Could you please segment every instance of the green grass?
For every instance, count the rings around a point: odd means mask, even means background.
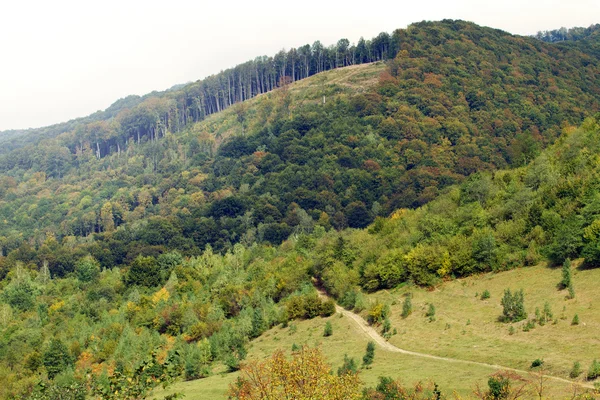
[[[596,308],[600,301],[600,293],[596,286],[600,279],[600,270],[574,270],[573,280],[577,295],[575,299],[566,300],[567,290],[556,290],[561,278],[561,270],[537,266],[458,280],[446,283],[432,291],[411,287],[404,287],[390,292],[384,291],[371,295],[371,299],[377,298],[392,305],[392,326],[398,330],[398,335],[391,338],[390,343],[405,349],[442,356],[491,363],[526,370],[534,359],[544,359],[549,374],[567,378],[574,362],[579,360],[585,369],[600,351],[597,333],[600,326],[600,314]],[[531,318],[535,317],[535,308],[542,310],[546,301],[550,304],[557,323],[551,322],[543,326],[538,325],[528,333],[521,330],[526,321],[512,324],[497,322],[502,312],[501,299],[505,288],[524,290],[526,310]],[[408,292],[413,292],[413,314],[404,320],[400,315],[403,295]],[[436,321],[430,322],[425,315],[429,303],[436,304]],[[580,325],[572,327],[571,322],[575,314],[579,314]],[[487,288],[492,296],[486,300],[480,300],[481,295]],[[515,327],[515,334],[509,335],[510,325]]]
[[[399,331],[389,342],[404,349],[442,356],[502,365],[508,367],[528,370],[533,360],[542,358],[549,374],[567,378],[574,361],[580,361],[584,372],[600,350],[597,334],[600,323],[600,314],[593,308],[600,298],[594,282],[600,282],[600,270],[574,270],[574,282],[577,292],[576,300],[565,300],[566,291],[558,291],[556,285],[560,280],[560,269],[550,269],[540,266],[446,282],[432,292],[421,288],[405,287],[391,291],[384,291],[368,296],[388,302],[392,307],[392,326]],[[368,339],[352,320],[338,316],[293,322],[297,329],[275,327],[250,344],[248,359],[259,360],[267,358],[278,348],[290,352],[292,344],[320,346],[335,371],[342,363],[345,354],[362,361]],[[399,378],[405,385],[422,381],[435,381],[446,395],[456,394],[469,399],[476,384],[484,386],[493,369],[472,365],[433,360],[390,352],[377,348],[372,368],[360,371],[362,382],[368,386],[374,386],[381,375]],[[532,318],[536,306],[542,309],[545,301],[550,303],[559,323],[539,326],[529,332],[523,332],[521,328],[525,321],[515,324],[516,334],[508,335],[509,324],[499,323],[496,318],[501,314],[500,300],[505,288],[525,290],[525,307]],[[156,398],[175,392],[185,393],[186,399],[225,398],[228,386],[239,374],[217,374],[208,378],[189,382],[178,382],[166,391],[156,391]],[[572,392],[570,385],[557,382],[546,382],[548,396],[562,398]],[[413,313],[406,319],[401,318],[402,296],[409,291],[413,294]],[[432,322],[425,316],[430,302],[436,305],[436,320]],[[332,337],[322,337],[323,329],[327,320],[332,322],[333,333]],[[571,326],[570,322],[575,313],[579,314],[581,322],[580,326]],[[481,294],[487,288],[492,296],[486,300],[480,300]]]

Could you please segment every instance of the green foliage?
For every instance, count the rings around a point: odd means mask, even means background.
[[[78,279],[82,282],[90,282],[94,281],[99,277],[100,271],[100,265],[92,256],[88,256],[81,259],[76,263],[75,270]]]
[[[504,295],[501,301],[501,304],[503,308],[503,313],[500,319],[505,322],[516,322],[525,319],[527,316],[524,306],[524,294],[522,289],[512,294],[509,288],[504,291]]]
[[[536,319],[539,325],[542,326],[551,321],[552,321],[553,315],[549,302],[545,302],[543,311],[540,312],[539,308],[536,308],[535,312],[536,316]]]
[[[325,325],[324,331],[323,334],[324,337],[328,337],[332,335],[333,333],[333,329],[332,325],[330,321],[327,321]]]
[[[375,343],[371,341],[369,341],[366,348],[366,352],[364,356],[363,357],[363,367],[369,368],[371,364],[372,364],[374,360],[375,350]]]
[[[138,256],[131,264],[130,268],[125,277],[124,280],[127,285],[135,285],[149,287],[155,287],[161,284],[163,280],[161,279],[160,268],[155,258],[151,256],[149,257]]]
[[[572,280],[571,263],[570,259],[566,259],[563,264],[562,269],[562,278],[560,284],[559,282],[559,287],[563,289],[572,287]]]
[[[32,309],[35,303],[35,298],[37,290],[28,278],[12,280],[4,289],[1,294],[2,295],[2,299],[12,307],[20,311],[26,311]]]
[[[490,293],[486,288],[481,295],[481,300],[485,300],[490,298],[491,297]]]
[[[540,358],[536,359],[531,363],[530,369],[531,368],[536,368],[542,366],[544,363],[543,359],[538,359]]]
[[[435,307],[431,302],[425,315],[429,318],[430,323],[431,322],[435,321],[435,317],[436,311]]]
[[[586,376],[588,380],[592,380],[597,378],[600,377],[600,362],[595,359],[594,359],[591,364],[589,368]]]
[[[338,368],[337,373],[338,377],[346,374],[356,374],[358,371],[358,367],[357,362],[354,358],[350,357],[346,354],[344,354],[344,360],[342,366]]]
[[[581,375],[583,371],[582,371],[580,362],[576,361],[573,364],[573,366],[569,374],[569,375],[571,379],[575,379]]]
[[[401,316],[406,319],[411,313],[412,315],[412,296],[410,293],[406,295],[403,303]]]
[[[179,374],[177,359],[180,355],[174,351],[164,362],[159,362],[156,352],[152,352],[152,355],[147,357],[132,369],[117,369],[111,376],[98,378],[93,380],[91,390],[93,394],[104,399],[137,399],[147,397],[154,388],[159,385],[165,387],[172,382],[173,378]]]
[[[488,380],[488,391],[487,398],[497,400],[503,399],[507,399],[510,393],[510,389],[511,383],[509,378],[501,376],[491,376]]]
[[[579,325],[579,319],[578,314],[575,314],[572,320],[571,325]]]
[[[53,379],[58,374],[62,372],[71,365],[72,359],[68,349],[62,341],[58,339],[51,339],[46,349],[43,354],[42,359],[43,364],[47,372],[49,379]]]
[[[208,339],[204,339],[196,344],[189,345],[185,357],[185,367],[184,373],[187,380],[197,379],[206,377],[210,375],[210,366],[212,359],[211,347]]]

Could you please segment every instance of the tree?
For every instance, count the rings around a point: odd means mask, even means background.
[[[327,321],[325,326],[323,336],[327,337],[332,335],[333,333],[333,329],[330,321]]]
[[[136,285],[148,287],[154,287],[159,286],[162,282],[162,278],[159,266],[154,257],[150,256],[151,257],[138,256],[131,264],[129,270],[124,278],[126,285]]]
[[[52,379],[58,374],[63,371],[72,363],[71,356],[65,344],[59,339],[51,339],[49,344],[46,350],[43,354],[43,364],[45,367],[49,378]]]
[[[78,279],[82,282],[89,282],[93,281],[97,279],[100,273],[100,265],[92,256],[88,256],[81,259],[76,263],[75,270]]]
[[[357,374],[358,372],[358,368],[356,360],[354,358],[350,357],[349,358],[347,354],[344,355],[344,360],[342,365],[338,370],[337,372],[338,376],[344,375],[347,374]]]
[[[373,341],[369,341],[366,348],[366,352],[364,356],[363,357],[363,367],[370,367],[374,360],[375,350],[375,344]]]
[[[501,320],[505,322],[515,322],[520,321],[526,318],[527,314],[524,307],[524,294],[522,289],[517,291],[513,294],[509,289],[504,290],[504,295],[501,300],[501,304],[503,307],[503,314]]]
[[[261,362],[253,361],[244,366],[236,382],[230,385],[228,396],[232,399],[242,400],[263,399],[281,399],[285,398],[303,400],[315,399],[332,400],[357,400],[361,398],[360,381],[357,373],[344,373],[340,375],[332,374],[331,368],[318,348],[311,348],[304,346],[297,352],[293,353],[291,359],[286,358],[282,351],[277,351],[268,359]]]
[[[562,268],[562,279],[560,283],[559,282],[559,287],[563,289],[571,287],[572,283],[571,261],[568,257],[564,262]]]
[[[412,296],[409,292],[405,297],[405,299],[403,303],[402,314],[400,315],[404,318],[407,318],[412,312]]]

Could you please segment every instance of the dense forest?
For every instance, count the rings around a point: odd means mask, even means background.
[[[598,35],[556,44],[510,34],[460,21],[422,22],[352,47],[346,42],[312,54],[302,62],[300,49],[243,65],[190,85],[146,98],[128,98],[101,114],[26,136],[8,146],[0,157],[0,379],[0,397],[52,398],[54,392],[69,389],[75,398],[112,393],[117,386],[137,379],[139,393],[147,389],[144,383],[182,376],[189,380],[207,376],[218,363],[236,371],[245,357],[247,342],[277,324],[334,313],[334,303],[321,301],[311,283],[314,277],[346,308],[364,308],[361,292],[389,288],[408,282],[428,286],[469,274],[583,257],[591,267],[600,263],[598,187],[600,68]],[[275,69],[257,70],[263,61]]]
[[[599,59],[593,55],[598,43],[589,44],[589,55],[577,46],[553,45],[458,21],[419,23],[391,35],[400,39],[400,51],[386,68],[372,64],[350,67],[371,72],[374,79],[357,91],[322,74],[308,79],[313,88],[310,96],[285,86],[246,103],[239,104],[216,116],[174,131],[171,123],[152,123],[142,128],[135,114],[163,103],[155,96],[111,120],[83,124],[59,137],[23,147],[0,156],[1,187],[0,192],[0,251],[5,256],[22,246],[38,247],[50,233],[60,242],[86,243],[103,267],[128,264],[137,254],[156,254],[174,248],[186,255],[197,255],[208,243],[217,251],[229,250],[236,243],[269,242],[277,245],[293,233],[307,229],[316,223],[337,229],[366,227],[375,217],[387,215],[397,208],[419,206],[436,197],[443,187],[460,182],[472,172],[523,165],[557,137],[563,124],[575,124],[599,108]],[[96,140],[108,130],[121,138],[111,152]],[[64,260],[49,262],[52,273],[73,270]]]

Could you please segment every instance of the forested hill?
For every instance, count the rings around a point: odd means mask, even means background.
[[[129,139],[146,140],[161,136],[166,132],[178,132],[190,124],[201,120],[234,104],[267,92],[283,84],[306,78],[317,73],[337,68],[393,58],[398,51],[399,41],[396,31],[393,35],[383,32],[370,40],[360,39],[358,43],[352,44],[345,38],[340,39],[337,43],[326,47],[319,41],[286,51],[282,50],[273,56],[260,56],[247,62],[187,85],[176,85],[170,89],[162,92],[155,91],[143,96],[132,95],[117,101],[105,110],[77,119],[43,128],[0,132],[0,154],[46,139],[54,138],[64,133],[76,131],[76,140],[64,142],[73,152],[83,142],[96,147],[98,158],[125,147]],[[109,122],[104,124],[93,124],[100,121]]]
[[[194,83],[176,86],[163,92],[154,92],[141,96],[132,95],[117,101],[105,110],[84,117],[42,128],[0,132],[0,154],[47,139],[52,139],[64,133],[77,130],[78,142],[89,142],[90,146],[96,144],[99,157],[124,147],[129,138],[159,135],[161,131],[179,131],[189,124],[202,120],[208,115],[226,108],[235,103],[269,91],[286,81],[295,81],[330,69],[394,58],[400,49],[410,45],[406,32],[415,27],[430,23],[414,24],[406,30],[397,30],[390,34],[383,32],[370,40],[361,39],[355,44],[343,38],[333,45],[326,47],[319,41],[278,53],[272,57],[262,56]],[[536,39],[548,42],[571,41],[587,39],[598,41],[598,25],[593,25],[588,28],[563,28],[551,31],[537,32]],[[453,29],[462,29],[465,37],[469,37],[468,24],[461,21],[444,21],[432,24],[442,24]],[[477,36],[498,34],[493,29],[479,28]],[[74,152],[77,142],[71,141],[64,143]],[[581,51],[587,53],[591,44],[587,42]],[[106,125],[92,124],[99,121],[113,121]],[[436,41],[435,32],[430,40]]]
[[[11,261],[40,262],[34,250],[51,234],[60,241],[89,245],[104,267],[127,264],[139,254],[151,255],[174,249],[190,255],[199,253],[208,244],[222,252],[238,241],[279,243],[293,232],[301,232],[318,223],[327,228],[364,227],[376,217],[387,215],[397,208],[419,206],[436,197],[443,187],[459,182],[473,172],[524,164],[558,136],[562,126],[581,122],[585,116],[598,110],[600,95],[600,60],[592,54],[599,46],[593,42],[587,47],[549,44],[460,21],[423,22],[395,32],[400,44],[398,55],[386,65],[380,62],[341,68],[292,83],[194,123],[179,125],[148,119],[147,111],[165,104],[154,96],[110,120],[90,123],[35,145],[31,144],[0,156],[0,235],[2,251]],[[51,260],[50,269],[58,274],[68,273],[73,267],[68,258]],[[179,114],[175,109],[163,114],[164,118]]]

